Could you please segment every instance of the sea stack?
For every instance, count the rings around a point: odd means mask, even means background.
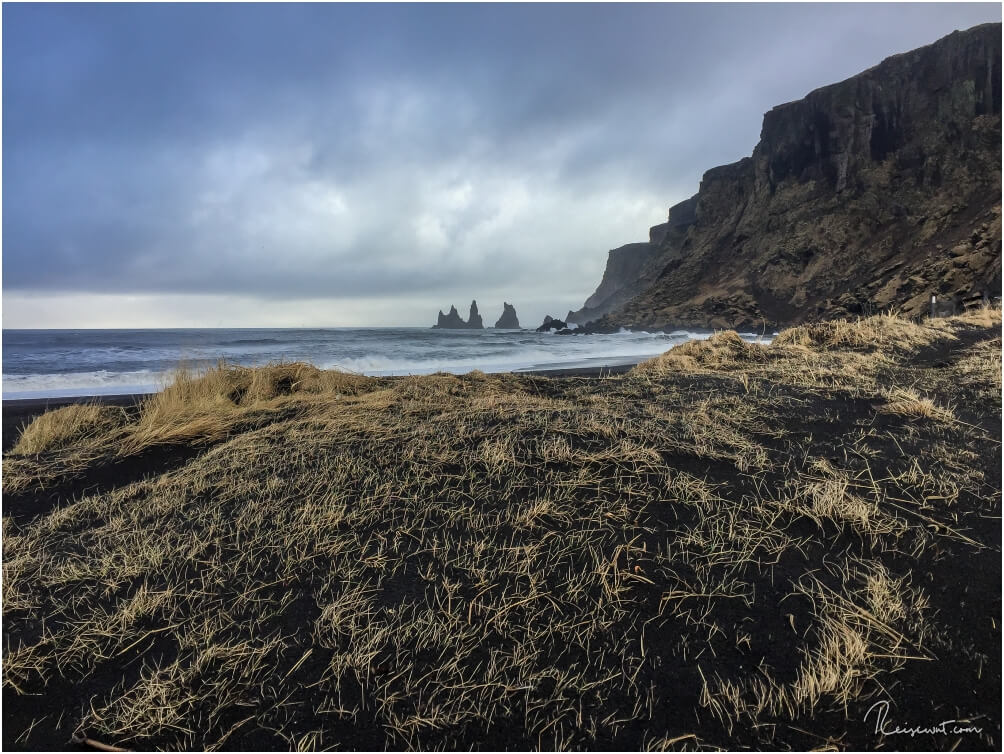
[[[433,326],[433,329],[483,329],[483,324],[482,319],[478,311],[476,301],[472,301],[469,318],[466,322],[461,318],[455,306],[451,305],[449,313],[444,315],[441,309],[438,314],[437,324]]]
[[[501,317],[495,322],[495,329],[520,329],[519,321],[514,307],[508,303],[504,302],[504,308]]]
[[[451,305],[449,313],[445,315],[439,310],[437,324],[433,327],[444,329],[462,329],[468,326],[460,317],[456,307]]]
[[[482,319],[478,311],[476,300],[472,300],[469,316],[466,326],[470,329],[483,329],[483,324]]]

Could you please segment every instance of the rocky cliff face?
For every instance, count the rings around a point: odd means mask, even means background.
[[[927,312],[931,294],[962,299],[984,290],[999,292],[1001,280],[1001,24],[989,24],[949,35],[935,44],[893,57],[851,79],[814,91],[801,100],[776,107],[765,115],[760,140],[751,157],[706,172],[693,202],[691,222],[678,228],[657,226],[629,265],[613,251],[601,286],[576,316],[617,302],[600,315],[605,324],[633,327],[700,326],[754,328],[896,308],[911,316]]]
[[[504,308],[501,317],[495,322],[495,329],[520,329],[519,321],[514,306],[504,302]]]
[[[598,288],[585,302],[581,310],[569,311],[566,321],[581,324],[592,321],[620,308],[636,296],[643,292],[654,276],[659,273],[668,254],[682,243],[686,236],[686,231],[694,223],[697,195],[670,208],[667,222],[650,228],[648,242],[632,243],[610,251],[603,278]]]

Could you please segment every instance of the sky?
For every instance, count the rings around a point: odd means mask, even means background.
[[[648,227],[665,221],[668,207],[696,193],[703,172],[752,153],[765,111],[950,33],[1001,18],[1001,4],[101,4],[6,4],[2,7],[2,306],[4,327],[224,327],[425,326],[454,303],[463,315],[475,297],[487,325],[501,315],[503,300],[514,304],[524,327],[580,307],[601,280],[608,249],[647,239]]]

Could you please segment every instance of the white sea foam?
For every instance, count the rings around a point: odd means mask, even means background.
[[[145,370],[126,372],[113,372],[106,370],[97,371],[53,374],[3,375],[2,384],[2,394],[4,399],[64,397],[155,392],[164,386],[168,378],[168,374]]]
[[[633,332],[623,330],[615,334],[583,336],[560,336],[550,333],[533,346],[516,348],[497,353],[474,354],[470,353],[428,358],[398,358],[385,354],[367,354],[362,356],[330,360],[323,364],[323,368],[335,368],[370,375],[381,376],[429,374],[440,371],[460,374],[475,370],[486,372],[521,371],[546,368],[570,368],[592,366],[612,366],[637,362],[657,355],[686,340],[707,338],[709,334],[679,333],[675,337],[661,333]]]

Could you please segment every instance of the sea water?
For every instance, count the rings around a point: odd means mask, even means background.
[[[605,335],[560,335],[524,330],[442,330],[426,328],[328,328],[320,329],[163,329],[123,330],[2,330],[2,398],[32,398],[149,392],[161,389],[180,366],[202,370],[221,361],[250,367],[280,361],[305,361],[322,368],[334,368],[374,376],[436,373],[440,371],[460,374],[473,370],[493,372],[623,365],[645,360],[689,339],[709,337],[710,333],[679,330],[671,333],[623,332]],[[756,341],[757,336],[749,332],[743,337]]]

